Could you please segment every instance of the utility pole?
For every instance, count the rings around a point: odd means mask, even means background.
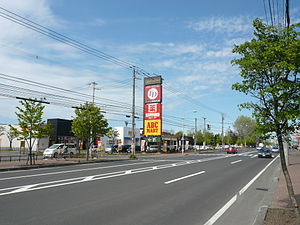
[[[207,118],[203,117],[204,121],[204,126],[203,133],[204,137],[203,146],[203,150],[205,150],[206,142],[206,119]]]
[[[95,104],[95,90],[98,89],[96,90],[101,90],[98,88],[95,88],[97,87],[95,86],[99,84],[97,83],[94,81],[88,84],[88,85],[92,86],[93,91],[92,100],[93,107]],[[95,139],[94,141],[92,137],[91,138],[90,139],[90,147],[88,155],[91,157],[92,157],[92,143],[94,144]],[[90,130],[90,131],[91,137],[92,135],[92,130]]]
[[[224,148],[224,115],[222,112],[222,132],[221,136],[222,140],[222,151]]]
[[[99,84],[95,82],[92,82],[88,84],[88,85],[92,86],[93,90],[92,100],[93,106],[95,103],[95,90],[98,89],[96,90],[101,90],[99,88],[95,88],[97,87],[95,86]]]
[[[134,66],[133,68],[133,84],[132,95],[133,93],[132,101],[133,99],[132,106],[132,142],[131,147],[132,151],[132,155],[135,156],[135,88],[136,84],[135,86],[136,76],[136,70]]]
[[[181,145],[182,149],[181,147],[182,155],[184,152],[184,147],[185,149],[184,141],[185,137],[184,139],[184,116],[182,119],[182,130],[183,128],[182,132]]]
[[[196,149],[197,145],[197,136],[196,138],[197,132],[197,118],[195,118],[195,132],[194,141],[195,143],[194,144]]]

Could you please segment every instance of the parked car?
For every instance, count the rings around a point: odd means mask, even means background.
[[[232,147],[232,146],[228,148],[227,148],[226,152],[227,150],[227,154],[237,154],[238,152],[238,151],[236,147]]]
[[[128,149],[132,146],[130,145],[122,145],[122,150],[118,152],[127,153],[128,151]]]
[[[55,144],[49,147],[44,150],[43,155],[44,159],[47,158],[56,158],[61,154],[66,154],[72,155],[76,153],[77,153],[76,143],[62,143],[60,144]]]
[[[262,148],[258,150],[258,158],[263,158],[261,157],[270,158],[272,157],[272,153],[270,149],[265,147],[262,147]]]
[[[141,146],[135,146],[135,152],[140,152],[141,150]],[[132,150],[131,146],[130,146],[127,151],[129,153],[133,152],[132,151]]]
[[[159,146],[157,145],[149,145],[151,146],[147,146],[146,151],[147,152],[158,152],[159,150]]]
[[[108,147],[106,147],[105,152],[108,153],[117,153],[118,151],[118,145],[112,145]]]

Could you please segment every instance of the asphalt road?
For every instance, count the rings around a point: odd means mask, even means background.
[[[256,151],[247,151],[237,155],[215,154],[202,154],[162,157],[142,157],[138,160],[131,160],[119,162],[112,162],[52,168],[46,168],[24,171],[0,172],[0,225],[69,225],[84,224],[91,225],[95,224],[116,225],[175,225],[228,224],[244,224],[234,222],[234,214],[237,220],[254,221],[257,216],[257,208],[263,203],[260,196],[265,196],[265,189],[260,188],[258,193],[253,191],[254,184],[259,183],[260,187],[271,185],[275,175],[273,171],[278,168],[279,160],[275,158],[270,159],[256,158]],[[262,176],[258,176],[261,171]]]

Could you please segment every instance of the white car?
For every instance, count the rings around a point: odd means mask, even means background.
[[[58,154],[67,154],[72,155],[76,153],[77,153],[76,144],[72,143],[63,143],[59,144],[55,144],[49,147],[44,150],[43,155],[44,159],[47,158],[56,158],[60,155]]]

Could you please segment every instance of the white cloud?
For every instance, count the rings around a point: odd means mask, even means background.
[[[206,52],[206,55],[209,57],[218,58],[229,57],[233,56],[232,52],[232,48],[223,48],[223,49],[215,51],[210,51]]]
[[[206,19],[201,20],[197,22],[190,22],[188,26],[190,28],[198,32],[205,31],[215,32],[220,33],[225,33],[230,34],[234,33],[247,32],[252,29],[251,28],[251,20],[249,17],[245,17],[239,16],[241,17],[233,17],[229,18],[221,17],[213,17]]]

